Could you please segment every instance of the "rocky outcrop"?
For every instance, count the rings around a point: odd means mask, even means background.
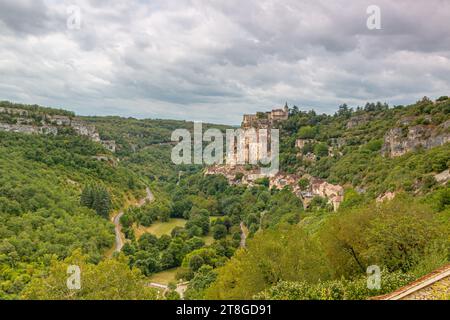
[[[12,115],[27,116],[29,114],[27,110],[15,108],[10,108],[0,107],[0,113],[4,113]]]
[[[440,173],[435,175],[434,177],[437,182],[441,184],[446,184],[449,180],[450,182],[450,174],[449,169],[446,170]]]
[[[300,149],[302,149],[308,144],[313,144],[317,142],[316,140],[312,139],[297,139],[295,143],[295,146]]]
[[[55,135],[59,132],[58,131],[56,127],[48,126],[37,126],[18,124],[10,124],[0,123],[0,131],[31,134],[51,134]]]
[[[348,120],[348,121],[345,128],[350,129],[366,124],[370,119],[369,115],[365,115],[367,114],[363,115],[354,116]]]
[[[71,128],[79,135],[88,137],[92,141],[101,143],[106,149],[112,152],[116,152],[116,143],[112,140],[101,140],[96,128],[92,125],[90,125],[78,118],[73,118],[68,116],[58,115],[50,115],[40,113],[36,114],[31,111],[21,109],[0,107],[0,114],[6,114],[12,117],[13,123],[5,123],[0,121],[0,131],[23,133],[30,134],[50,134],[57,135],[60,129],[67,128]],[[36,118],[41,119],[37,123]]]
[[[74,119],[70,121],[70,126],[80,135],[89,137],[92,141],[98,142],[102,142],[99,135],[95,127],[96,126],[88,125],[83,121],[76,119]]]
[[[382,148],[382,154],[386,156],[393,157],[400,156],[408,152],[416,150],[420,148],[429,149],[435,147],[444,145],[446,143],[450,142],[450,133],[449,129],[450,125],[450,119],[438,126],[428,125],[417,125],[405,128],[406,127],[397,127],[390,130],[386,133],[384,140],[384,144]]]
[[[395,192],[387,192],[377,197],[376,200],[377,203],[381,203],[387,201],[393,200],[395,198],[396,194]]]
[[[116,142],[113,140],[100,140],[101,144],[108,150],[112,152],[115,152],[116,150]]]

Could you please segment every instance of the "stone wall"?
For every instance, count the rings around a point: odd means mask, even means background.
[[[410,294],[400,299],[401,300],[442,300],[450,298],[450,276],[435,282],[430,285],[413,292]]]
[[[269,128],[273,126],[277,122],[287,120],[289,115],[289,110],[287,105],[282,109],[274,109],[268,112],[259,112],[255,114],[245,114],[243,117],[243,121],[240,127],[244,129],[253,128]]]

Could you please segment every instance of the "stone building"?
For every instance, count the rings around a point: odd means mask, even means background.
[[[334,185],[327,182],[323,180],[316,178],[311,180],[310,185],[312,195],[322,197],[328,199],[329,203],[333,206],[333,211],[337,211],[344,197],[344,188],[339,185]]]
[[[247,114],[243,116],[243,120],[241,126],[241,135],[237,137],[229,150],[227,150],[226,161],[228,165],[233,166],[240,164],[256,164],[260,161],[271,157],[271,130],[274,125],[280,121],[287,120],[289,115],[289,109],[287,105],[282,109],[277,109],[267,112],[258,112],[255,114]]]
[[[371,298],[375,300],[446,300],[450,299],[450,264],[447,265],[434,271],[407,285],[391,293],[384,295]]]
[[[280,121],[284,121],[288,119],[289,113],[289,109],[287,103],[283,109],[274,109],[270,111],[266,112],[258,112],[255,114],[245,114],[243,117],[243,121],[240,127],[244,129],[253,128],[267,128],[271,127],[276,123]]]

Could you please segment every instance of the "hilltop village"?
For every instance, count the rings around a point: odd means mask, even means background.
[[[336,212],[340,204],[343,200],[344,190],[342,186],[331,184],[323,180],[307,174],[290,174],[279,172],[274,175],[265,175],[261,173],[261,169],[256,166],[238,164],[235,158],[237,154],[236,152],[231,155],[229,154],[225,165],[217,165],[208,167],[205,171],[205,175],[218,174],[224,175],[228,180],[230,184],[236,184],[253,185],[262,179],[267,177],[269,184],[269,188],[275,188],[280,190],[286,187],[290,187],[293,193],[301,199],[305,208],[307,208],[314,197],[319,197],[326,198]],[[269,130],[278,126],[289,117],[289,109],[286,103],[285,108],[280,108],[265,112],[258,112],[255,114],[244,114],[241,129],[245,132],[249,130],[255,130],[259,138],[258,131],[265,129]],[[248,160],[250,158],[249,154],[252,150],[252,143],[244,140],[244,159]],[[301,150],[305,145],[307,141],[302,139],[298,139],[295,144],[299,149],[298,157],[302,157]],[[300,180],[309,182],[307,186],[300,186]],[[311,158],[313,154],[307,154],[305,157]],[[255,143],[260,146],[260,140]],[[259,160],[260,153],[256,156]],[[230,160],[230,156],[235,157]]]
[[[343,200],[344,192],[344,186],[333,184],[308,173],[300,167],[290,174],[281,171],[274,175],[268,176],[263,175],[258,165],[240,164],[235,160],[236,152],[228,155],[226,164],[208,167],[205,172],[209,174],[223,174],[231,184],[238,184],[253,185],[260,182],[261,178],[268,179],[269,188],[283,189],[288,186],[302,201],[306,209],[314,197],[326,198],[328,202],[336,212]],[[420,117],[416,115],[403,115],[392,124],[379,141],[380,145],[379,154],[385,158],[391,159],[399,157],[411,152],[426,150],[445,145],[450,141],[450,119],[441,121],[432,115],[427,115]],[[312,150],[311,146],[320,145],[325,149],[320,151],[324,157],[339,158],[343,156],[342,150],[352,142],[345,135],[330,139],[324,144],[312,137],[296,138],[295,143],[296,157],[299,162],[311,166],[319,160],[317,153]],[[281,128],[286,120],[290,117],[288,105],[283,108],[275,109],[271,111],[244,115],[241,128],[244,132],[252,130],[258,131],[264,129]],[[344,131],[349,132],[357,132],[372,122],[380,121],[375,113],[362,112],[351,114],[344,124]],[[243,143],[244,147],[244,159],[248,161],[250,152],[255,152],[260,146],[260,141],[253,142],[247,141],[244,133]],[[434,180],[441,185],[450,180],[448,169],[433,175]],[[377,195],[377,202],[394,199],[396,192],[388,190]],[[447,99],[433,101],[425,98],[418,104],[427,104],[439,108],[446,103]],[[361,193],[365,192],[364,188],[356,186],[356,190]],[[261,156],[258,151],[257,157]],[[380,109],[385,108],[380,105]]]

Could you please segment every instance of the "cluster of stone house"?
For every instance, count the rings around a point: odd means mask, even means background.
[[[277,173],[276,175],[267,177],[269,180],[269,188],[274,188],[280,190],[286,187],[290,187],[293,193],[301,199],[305,208],[309,206],[313,197],[321,197],[327,199],[329,204],[330,204],[336,212],[344,197],[344,188],[341,186],[331,184],[321,179],[315,178],[308,175],[303,176],[292,174]],[[241,184],[250,186],[254,186],[257,180],[266,176],[260,173],[259,168],[246,169],[244,166],[238,166],[223,165],[208,167],[205,171],[205,175],[212,175],[219,174],[225,176],[230,184],[236,185]],[[309,186],[304,190],[301,189],[299,185],[299,180],[303,178],[307,179],[309,182]]]
[[[8,114],[14,116],[15,124],[0,122],[0,131],[23,133],[30,134],[50,134],[57,135],[60,129],[66,127],[70,127],[79,135],[86,136],[92,141],[100,143],[108,150],[112,152],[116,152],[116,143],[112,140],[101,140],[100,136],[95,127],[95,126],[88,124],[80,119],[72,117],[60,115],[53,115],[43,114],[39,124],[36,124],[34,119],[31,118],[33,112],[26,110],[15,108],[8,108],[0,107],[0,114]]]
[[[255,114],[247,114],[243,116],[243,121],[241,125],[241,131],[242,135],[238,138],[234,149],[227,153],[226,165],[217,165],[208,167],[205,171],[205,175],[219,174],[225,176],[230,184],[242,184],[251,186],[255,184],[256,180],[266,176],[269,180],[269,187],[278,189],[280,190],[287,186],[302,200],[305,208],[308,207],[312,199],[316,196],[326,198],[336,212],[343,199],[344,191],[341,186],[331,184],[323,180],[308,176],[309,186],[307,190],[301,190],[298,183],[302,177],[298,175],[279,173],[268,176],[262,174],[259,167],[248,168],[245,164],[255,164],[265,156],[270,157],[270,144],[271,136],[270,131],[275,125],[281,121],[287,120],[289,116],[289,110],[287,105],[282,109],[277,109],[267,112],[259,112]],[[296,145],[300,150],[308,143],[314,142],[314,140],[302,139],[298,139]],[[259,135],[263,130],[267,132],[267,136],[263,135]],[[267,138],[266,141],[260,141],[261,138]],[[251,159],[256,161],[250,162]]]

